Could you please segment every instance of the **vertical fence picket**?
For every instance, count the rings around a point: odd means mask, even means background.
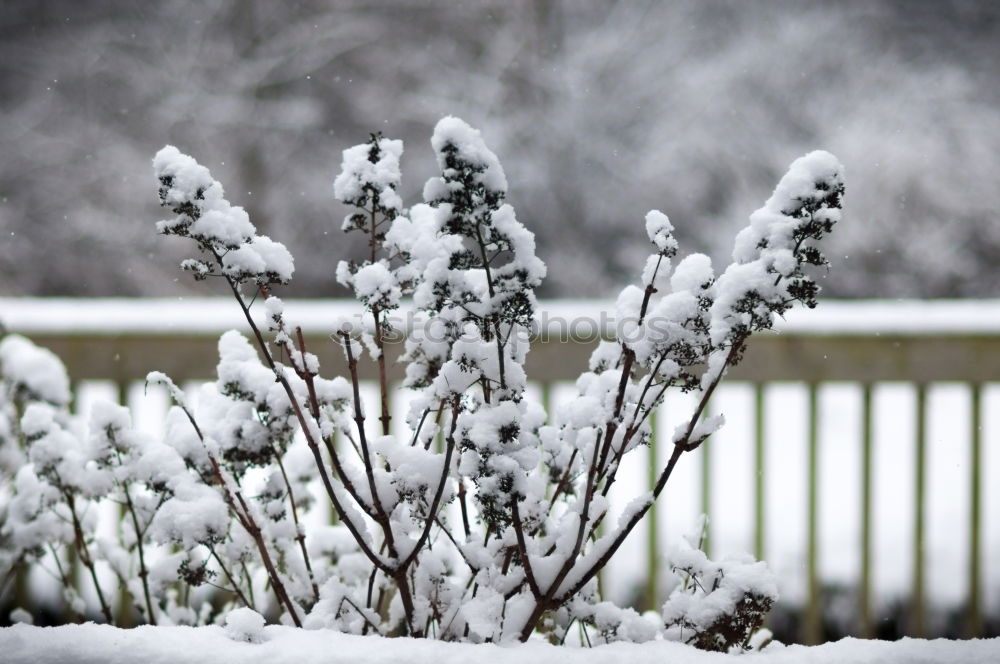
[[[967,625],[967,637],[976,638],[983,636],[983,623],[981,611],[980,585],[982,577],[981,561],[982,493],[982,428],[983,424],[982,411],[982,386],[978,383],[973,383],[970,387],[971,409],[970,462],[969,476],[970,496],[969,562]]]
[[[659,535],[657,509],[655,500],[645,518],[647,529],[647,565],[645,599],[645,610],[656,610],[659,604],[659,563],[660,559],[659,550]],[[657,443],[657,415],[655,411],[650,414],[649,420],[652,433],[648,450],[647,476],[648,490],[652,491],[658,476]]]
[[[16,607],[33,608],[34,604],[30,590],[29,573],[29,567],[25,564],[19,564],[14,572],[13,587],[14,604]],[[0,588],[0,590],[5,590],[5,588]]]
[[[808,405],[807,410],[808,422],[807,467],[807,584],[808,594],[803,626],[803,644],[815,644],[822,641],[821,587],[819,582],[818,569],[818,437],[819,428],[818,385],[811,382],[808,386]]]
[[[754,529],[754,555],[759,560],[764,560],[765,556],[765,471],[765,400],[764,385],[760,383],[755,383],[754,389],[755,430],[754,435]]]
[[[911,614],[910,637],[923,637],[926,633],[925,584],[924,570],[925,564],[925,521],[926,475],[927,420],[926,403],[926,385],[921,383],[916,385],[916,431],[914,481],[914,524],[912,548],[913,552],[913,576],[911,594]]]
[[[701,465],[700,509],[705,518],[705,527],[702,536],[702,548],[706,555],[711,556],[711,541],[710,534],[712,529],[711,516],[711,502],[712,466],[709,446],[711,438],[702,444],[699,450]],[[710,415],[710,405],[706,410],[706,417]]]
[[[117,610],[115,616],[115,624],[120,627],[134,627],[136,623],[136,617],[133,613],[130,600],[131,596],[128,589],[127,584],[121,583],[117,597]],[[127,383],[118,380],[114,385],[114,399],[117,404],[127,406]],[[118,505],[118,517],[121,523],[124,523],[128,513],[125,505]],[[137,423],[133,422],[133,427]]]
[[[859,633],[862,638],[873,638],[871,609],[871,597],[872,577],[871,573],[872,553],[872,457],[873,453],[872,442],[873,428],[872,385],[867,383],[862,386],[862,414],[861,487],[861,499],[860,576],[858,594],[859,608]]]
[[[541,404],[545,411],[547,416],[547,422],[552,423],[554,419],[553,384],[549,382],[540,383],[540,393]]]

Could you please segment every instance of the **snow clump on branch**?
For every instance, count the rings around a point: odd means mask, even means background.
[[[212,178],[209,170],[169,144],[157,153],[153,161],[154,171],[160,184],[159,193],[161,204],[176,214],[175,218],[158,222],[157,229],[161,234],[192,238],[200,250],[215,261],[191,258],[182,263],[183,268],[192,272],[198,280],[214,274],[221,268],[221,273],[239,282],[252,281],[262,285],[289,282],[294,271],[293,257],[283,245],[265,236],[258,236],[244,208],[231,205],[224,197],[222,185]]]

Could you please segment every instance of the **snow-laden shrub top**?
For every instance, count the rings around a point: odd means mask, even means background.
[[[28,400],[35,400],[47,402],[55,406],[66,406],[70,400],[69,380],[64,367],[58,357],[49,350],[35,346],[27,339],[15,334],[9,334],[0,341],[0,371],[17,397]]]
[[[243,207],[233,206],[225,199],[222,185],[213,179],[207,169],[188,156],[180,153],[175,147],[167,145],[157,153],[153,161],[154,171],[160,183],[159,194],[161,204],[176,213],[175,218],[158,222],[157,228],[160,233],[192,238],[201,252],[209,255],[215,261],[193,258],[183,261],[182,268],[194,272],[196,278],[204,278],[217,270],[239,283],[250,279],[261,285],[289,282],[294,271],[293,259],[285,247],[265,236],[258,236]]]
[[[798,160],[738,237],[732,263],[717,273],[707,255],[681,257],[670,219],[655,209],[644,218],[651,255],[616,301],[618,336],[599,345],[576,383],[577,397],[550,414],[527,396],[524,366],[544,265],[536,256],[534,238],[506,202],[507,180],[499,161],[476,130],[455,117],[439,121],[431,140],[440,173],[425,184],[422,202],[406,209],[399,196],[403,144],[377,135],[345,152],[333,195],[351,208],[342,229],[368,238],[365,259],[336,266],[337,280],[352,290],[363,312],[360,324],[331,320],[331,335],[343,345],[349,376],[327,378],[271,287],[291,279],[293,260],[282,245],[258,234],[243,209],[231,205],[207,169],[169,145],[153,159],[161,203],[176,216],[156,225],[160,233],[193,239],[199,254],[181,264],[199,280],[215,275],[226,281],[253,330],[251,339],[231,330],[220,338],[217,380],[190,398],[165,375],[153,371],[148,380],[166,385],[175,403],[159,440],[134,432],[126,409],[102,404],[84,424],[68,416],[65,372],[53,357],[14,336],[0,344],[5,395],[2,468],[16,479],[3,494],[3,557],[11,565],[48,562],[45,552],[73,549],[90,572],[106,621],[113,621],[93,566],[97,556],[111,564],[143,621],[192,625],[218,619],[232,607],[227,632],[237,640],[259,640],[263,614],[297,626],[475,642],[525,640],[538,633],[560,643],[579,626],[588,641],[682,640],[710,649],[746,648],[778,594],[765,564],[735,555],[711,562],[695,545],[677,549],[672,563],[680,581],[657,619],[600,600],[596,578],[661,493],[682,453],[693,451],[723,424],[723,416],[705,417],[708,402],[727,369],[739,361],[752,332],[765,329],[797,301],[814,307],[818,287],[806,269],[826,263],[817,245],[839,220],[843,169],[832,155],[815,151]],[[608,495],[624,457],[652,438],[650,417],[671,387],[696,393],[696,407],[671,437],[672,454],[650,491],[636,495],[615,524],[607,520]],[[391,433],[385,346],[394,329],[389,314],[410,297],[419,314],[402,357],[412,394],[403,437]],[[106,499],[126,506],[117,541],[98,536],[90,507]],[[376,417],[365,411],[357,367],[369,360],[377,364],[380,398]],[[65,576],[69,604],[82,615],[92,610]],[[337,524],[308,527],[310,511],[329,508]],[[258,327],[250,307],[264,308],[266,326]]]

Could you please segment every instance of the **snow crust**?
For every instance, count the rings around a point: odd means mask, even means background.
[[[935,663],[992,664],[1000,659],[1000,639],[961,641],[905,639],[895,642],[848,639],[815,647],[770,645],[762,653],[733,655],[705,652],[679,643],[658,641],[641,644],[615,643],[589,649],[553,646],[539,641],[509,646],[459,644],[401,638],[361,637],[324,630],[303,630],[282,626],[265,626],[256,634],[263,642],[255,643],[234,641],[226,629],[220,626],[194,627],[143,627],[127,630],[89,623],[49,628],[20,624],[0,629],[0,648],[6,664],[160,663],[271,664],[282,662],[308,663],[423,664],[467,664],[472,661],[493,664],[521,664],[544,661],[548,664],[717,664],[724,661],[772,664],[870,664]]]

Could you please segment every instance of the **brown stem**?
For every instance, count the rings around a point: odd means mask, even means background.
[[[65,590],[68,592],[73,589],[73,583],[63,566],[58,553],[54,546],[51,543],[47,545],[55,563],[59,577]],[[80,620],[82,620],[86,617],[73,611],[72,605],[65,608]],[[15,572],[18,563],[11,567],[8,576],[12,576]]]
[[[215,559],[231,585],[233,593],[237,595],[241,602],[247,607],[255,610],[252,602],[249,601],[227,567],[224,564],[213,547],[209,546],[210,555]]]
[[[690,420],[683,436],[675,442],[675,446],[667,465],[661,473],[653,490],[651,499],[633,515],[608,548],[567,592],[552,600],[553,605],[559,605],[578,593],[600,570],[604,568],[634,528],[639,523],[662,492],[682,453],[695,450],[702,441],[690,442],[695,427],[724,373],[724,367],[704,392]],[[546,607],[539,601],[520,634],[521,641],[525,641],[529,638]],[[746,340],[746,335],[736,339],[727,355],[725,364],[727,367],[738,354]],[[565,575],[561,575],[553,584],[548,592],[556,593]],[[569,560],[574,561],[575,555]]]
[[[243,577],[246,581],[247,585],[247,593],[250,603],[248,606],[252,608],[255,604],[255,600],[253,588],[253,582],[245,561],[240,561]]]
[[[360,383],[357,370],[357,360],[353,355],[351,339],[347,333],[342,333],[344,339],[353,391],[355,422],[358,433],[366,475],[377,520],[382,529],[389,554],[397,562],[388,573],[396,583],[404,610],[405,623],[408,635],[419,636],[414,630],[412,621],[414,612],[413,598],[405,571],[406,567],[418,551],[419,547],[415,547],[404,563],[398,563],[399,554],[396,548],[390,520],[382,504],[374,477],[374,468],[368,446],[360,395]]]
[[[147,619],[150,624],[155,626],[157,624],[148,583],[148,571],[145,564],[143,541],[143,537],[139,527],[138,518],[127,485],[123,482],[122,486],[126,502],[127,508],[130,514],[136,536],[137,550],[140,568],[139,575],[142,584],[147,614]]]
[[[209,452],[201,431],[193,415],[184,404],[178,404],[194,428],[206,451],[210,462],[215,480],[220,486],[224,500],[229,508],[241,525],[252,537],[257,547],[279,602],[284,605],[296,626],[301,627],[300,619],[271,560],[270,555],[260,529],[253,517],[239,489],[235,490],[235,499],[224,478],[221,466],[213,454]],[[298,403],[292,398],[292,404]]]
[[[350,495],[361,509],[370,517],[376,519],[376,514],[372,506],[365,502],[359,494],[357,489],[344,467],[338,454],[332,437],[328,436],[323,438],[324,445],[330,457],[338,478]]]
[[[458,482],[459,486],[458,491],[458,496],[463,526],[463,531],[467,540],[471,535],[471,531],[467,501],[467,491],[463,479],[459,477]]]
[[[338,477],[351,496],[367,515],[374,518],[375,514],[371,507],[364,502],[342,465],[331,435],[322,438]],[[301,375],[307,387],[308,395],[308,404],[310,412],[318,426],[320,423],[320,409],[319,402],[315,388],[314,374],[308,371],[303,371]],[[306,346],[301,327],[296,327],[296,332],[299,343],[299,350],[302,364],[305,369]]]
[[[453,415],[451,419],[451,427],[447,440],[446,453],[441,476],[422,532],[412,550],[399,566],[403,571],[417,556],[420,549],[426,541],[428,537],[443,495],[450,469],[453,453],[456,446],[454,436],[457,424],[459,406],[461,405],[457,396],[453,402]]]
[[[637,405],[632,424],[627,428],[620,447],[616,452],[608,467],[610,470],[602,490],[602,495],[607,496],[615,480],[620,461],[624,454],[628,442],[635,434],[651,413],[653,408],[647,409],[636,423],[635,418],[639,410],[639,404]],[[667,381],[663,385],[653,402],[655,404],[659,403],[671,382]]]
[[[379,377],[380,397],[381,415],[379,419],[382,426],[382,434],[386,436],[390,434],[389,393],[386,365],[383,332],[382,324],[380,318],[382,312],[377,306],[372,308],[375,327],[375,343],[378,350],[378,360],[377,358]]]
[[[574,449],[569,460],[565,471],[557,484],[550,502],[550,506],[555,504],[558,500],[561,494],[567,489],[570,484],[570,479],[572,472],[572,466],[579,452],[579,449]]]
[[[597,467],[599,469],[604,467],[616,433],[618,425],[617,421],[621,413],[635,355],[631,349],[625,348],[624,357],[614,411],[612,416],[607,423],[603,438],[603,444],[601,448],[599,461]]]
[[[563,580],[572,568],[583,547],[591,503],[594,495],[596,479],[598,468],[597,449],[600,444],[600,439],[595,441],[594,451],[588,473],[583,508],[580,514],[577,534],[572,553],[568,555],[556,576],[541,598],[536,601],[535,606],[521,633],[521,640],[526,641],[534,630],[534,626],[551,604],[555,594]]]
[[[390,428],[389,399],[385,359],[383,333],[380,318],[382,311],[375,305],[372,309],[375,328],[375,344],[379,351],[378,364],[381,407],[381,415],[380,419],[383,435],[390,435]],[[370,263],[375,264],[377,251],[380,247],[377,232],[377,215],[379,200],[379,192],[372,190],[372,207],[370,211],[369,243],[370,247]]]
[[[390,569],[375,553],[367,543],[357,526],[347,514],[337,497],[319,447],[312,433],[295,394],[283,372],[279,370],[270,353],[259,329],[251,315],[248,307],[239,291],[237,282],[228,277],[226,279],[254,334],[262,354],[285,391],[314,458],[323,484],[329,498],[341,521],[346,525],[362,551],[374,565],[385,571]],[[268,291],[262,287],[262,291],[267,297]],[[193,418],[188,414],[189,419],[194,423]],[[222,263],[217,253],[216,258]]]
[[[498,316],[495,313],[490,315],[490,321],[494,330],[498,356],[499,382],[501,390],[506,390],[504,352],[504,341],[500,332]],[[477,222],[475,225],[477,240],[481,255],[481,258],[487,282],[489,298],[495,298],[495,290],[490,263],[491,261],[486,258],[486,246],[482,236],[480,227]]]
[[[108,624],[114,625],[114,621],[109,607],[107,603],[97,577],[95,566],[88,549],[80,520],[79,520],[75,505],[75,498],[68,489],[63,489],[64,497],[70,509],[74,531],[74,543],[80,560],[88,570],[97,594],[102,612]]]
[[[542,593],[536,581],[528,555],[523,527],[519,513],[517,496],[514,496],[511,500],[511,506],[513,525],[516,537],[518,550],[530,589],[537,602],[543,598]]]
[[[616,397],[614,412],[608,422],[605,430],[604,443],[601,453],[601,459],[598,465],[598,470],[603,469],[613,442],[614,437],[618,427],[618,420],[621,415],[628,384],[635,358],[634,351],[623,343],[623,355],[622,372]],[[641,325],[646,315],[651,297],[656,291],[653,284],[659,269],[662,263],[663,255],[661,254],[658,259],[653,275],[645,289],[640,309],[638,324]]]
[[[240,491],[233,492],[242,512],[242,516],[233,501],[233,497],[222,476],[222,471],[213,455],[208,455],[214,471],[217,475],[227,501],[245,529],[255,542],[275,593],[280,603],[283,604],[297,627],[303,627],[298,613],[287,592],[276,568],[273,563],[263,534]]]
[[[411,438],[410,447],[414,447],[418,441],[424,424],[430,412],[430,408],[425,408]],[[425,450],[429,449],[429,444],[425,446]]]
[[[633,529],[646,513],[652,504],[662,492],[681,454],[692,451],[698,447],[701,441],[691,444],[690,439],[696,425],[721,379],[724,372],[720,372],[704,392],[690,420],[683,436],[675,442],[673,451],[667,465],[659,476],[652,493],[652,500],[634,514],[624,529],[622,529],[609,548],[591,567],[572,588],[562,596],[568,598],[579,592],[586,583],[604,567]],[[745,335],[735,342],[727,356],[726,363],[727,365],[735,358],[746,339]]]
[[[333,464],[338,477],[351,496],[368,515],[374,518],[374,511],[361,498],[349,476],[345,471],[341,463],[331,436],[323,437],[323,441]],[[308,404],[311,413],[318,426],[320,423],[320,407],[315,387],[314,374],[305,370],[302,375],[303,379],[306,384],[309,397]],[[305,357],[306,351],[305,342],[300,326],[296,330],[303,367],[305,367]]]
[[[303,367],[303,379],[306,384],[309,397],[309,405],[314,419],[319,420],[319,406],[318,399],[315,388],[314,375],[306,368],[306,349],[304,337],[301,328],[297,326],[296,331],[299,344],[300,356]]]
[[[421,632],[414,632],[412,624],[413,605],[407,573],[407,569],[416,559],[422,547],[427,540],[443,495],[450,469],[452,457],[455,447],[454,433],[457,425],[457,416],[460,405],[459,397],[453,400],[453,414],[450,431],[447,440],[446,453],[441,475],[435,495],[430,506],[423,530],[409,553],[398,565],[393,576],[399,590],[408,629],[412,636],[422,636]]]
[[[365,634],[369,626],[378,632],[378,626],[371,622],[365,613],[345,594],[342,601],[348,603],[364,620],[366,624],[364,630]]]
[[[376,513],[376,519],[384,532],[389,554],[394,558],[398,557],[390,522],[381,500],[374,477],[374,467],[369,449],[360,394],[360,382],[357,369],[357,358],[353,355],[352,342],[348,333],[344,332],[343,336],[352,386],[354,409],[354,419],[358,434],[366,476],[371,496],[371,501]]]
[[[452,544],[468,567],[471,574],[470,581],[474,579],[475,575],[480,571],[480,568],[476,567],[468,558],[453,534],[451,532],[440,519],[437,515],[433,518],[441,531]]]
[[[551,498],[548,502],[547,514],[550,514],[553,507],[557,504],[558,500],[563,493],[568,490],[572,483],[570,480],[572,473],[572,468],[579,451],[578,449],[574,449],[567,464],[566,469],[558,482]],[[538,528],[531,534],[533,535],[538,532]]]

